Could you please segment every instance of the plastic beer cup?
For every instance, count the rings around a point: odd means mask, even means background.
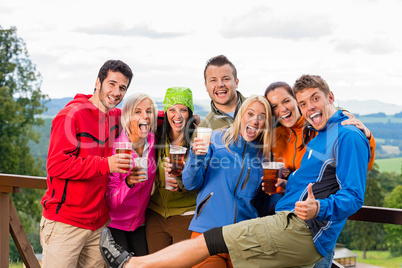
[[[174,145],[170,145],[170,155],[169,153],[170,162],[172,166],[170,174],[173,176],[180,176],[182,172],[184,165],[184,159],[187,149],[187,148],[180,146]]]
[[[262,163],[264,179],[264,184],[265,192],[269,194],[276,194],[277,192],[277,188],[275,185],[278,181],[278,180],[282,175],[282,170],[284,166],[284,163],[280,162],[264,162]]]

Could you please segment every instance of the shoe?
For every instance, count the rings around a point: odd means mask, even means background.
[[[112,268],[122,268],[124,265],[133,255],[125,250],[121,246],[117,244],[112,236],[110,231],[108,228],[104,228],[101,233],[100,237],[100,241],[99,245],[101,254],[107,265]]]

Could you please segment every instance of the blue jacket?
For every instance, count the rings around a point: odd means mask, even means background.
[[[202,233],[214,227],[218,227],[258,217],[257,209],[250,203],[261,184],[262,170],[260,157],[258,152],[261,146],[256,142],[246,142],[240,135],[239,140],[229,146],[230,153],[222,142],[222,138],[226,130],[213,131],[211,137],[212,143],[207,154],[203,156],[193,154],[191,150],[186,164],[182,174],[182,178],[185,188],[189,190],[201,189],[197,197],[196,208],[196,212],[189,227],[189,230]]]
[[[370,149],[368,141],[362,132],[354,126],[342,126],[340,122],[349,119],[338,110],[329,120],[325,128],[319,131],[317,136],[309,142],[299,169],[292,173],[289,178],[285,195],[277,204],[276,211],[294,211],[295,202],[307,199],[307,187],[309,183],[313,183],[313,192],[320,205],[317,217],[306,221],[312,234],[313,240],[318,251],[322,256],[326,256],[334,247],[338,237],[344,226],[348,217],[355,213],[363,204],[366,184],[367,167],[370,156]]]

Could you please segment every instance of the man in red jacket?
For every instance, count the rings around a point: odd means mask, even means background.
[[[105,196],[109,173],[128,173],[122,168],[132,168],[131,156],[126,154],[111,155],[114,141],[119,132],[119,119],[121,112],[116,106],[122,101],[130,84],[133,75],[129,66],[120,60],[108,60],[100,69],[95,85],[94,95],[87,95],[79,94],[59,112],[52,122],[49,149],[47,160],[47,190],[41,202],[43,207],[43,215],[40,226],[40,234],[43,251],[42,259],[44,267],[103,267],[104,263],[98,247],[100,232],[109,220],[109,209],[106,203]]]

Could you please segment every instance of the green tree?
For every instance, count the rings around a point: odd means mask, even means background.
[[[343,231],[339,242],[344,243],[351,247],[353,249],[358,249],[363,251],[363,259],[366,259],[366,251],[373,249],[381,249],[384,245],[384,234],[383,225],[378,223],[355,221],[348,221]],[[380,207],[383,206],[384,199],[379,178],[380,173],[376,164],[375,164],[372,170],[369,171],[367,175],[365,198],[364,205],[371,206],[376,206]]]
[[[384,193],[385,196],[389,195],[394,189],[397,186],[402,184],[402,180],[401,175],[396,173],[397,172],[381,172],[379,176],[380,181],[382,189],[383,189]]]
[[[42,160],[38,158],[35,159],[30,152],[28,141],[30,140],[38,142],[39,134],[33,130],[33,126],[39,125],[43,125],[43,120],[37,116],[41,114],[46,110],[45,104],[48,99],[46,95],[42,94],[40,89],[41,81],[41,77],[35,66],[31,61],[23,39],[17,37],[17,28],[3,29],[0,25],[0,141],[0,173],[40,176],[46,175],[42,168]],[[23,192],[11,195],[11,197],[23,224],[24,228],[29,236],[33,228],[40,218],[41,212],[40,199],[44,191],[29,189],[23,189]],[[14,243],[10,243],[10,257],[14,259],[13,252],[15,251]],[[35,230],[37,234],[39,230]]]
[[[390,250],[392,256],[396,257],[398,256],[402,256],[402,225],[385,224],[384,226],[386,233],[386,240]],[[402,209],[402,185],[396,187],[389,196],[385,198],[385,206],[391,208],[395,208]]]

